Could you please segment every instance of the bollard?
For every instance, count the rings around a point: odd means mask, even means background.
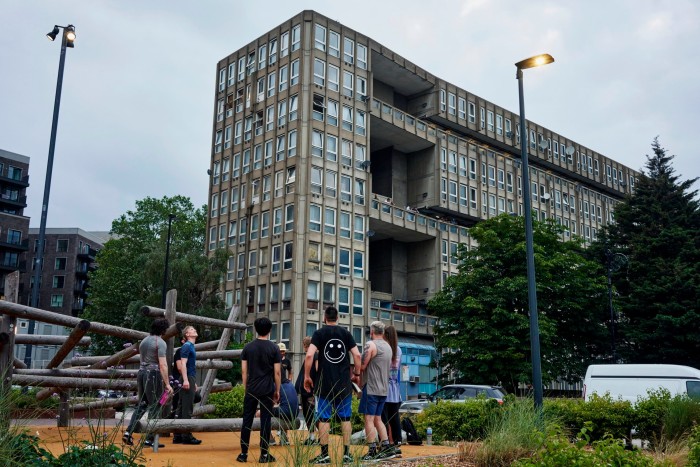
[[[432,445],[432,428],[430,427],[428,427],[426,431],[427,433],[426,444],[428,445]]]

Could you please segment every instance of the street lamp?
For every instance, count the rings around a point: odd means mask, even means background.
[[[611,339],[612,359],[612,363],[617,363],[616,350],[615,323],[616,321],[613,303],[612,288],[612,272],[619,270],[622,265],[628,262],[627,256],[621,253],[613,253],[609,248],[605,250],[607,273],[608,296],[611,324]]]
[[[169,259],[169,255],[171,240],[171,227],[172,223],[177,217],[173,214],[169,214],[168,219],[168,229],[165,260],[163,281],[161,303],[161,308],[165,309],[166,303],[166,296],[168,284]]]
[[[541,66],[554,62],[553,56],[546,54],[541,54],[516,63],[517,70],[516,77],[519,87],[520,125],[520,140],[522,165],[523,205],[525,217],[526,252],[528,287],[528,293],[532,370],[532,381],[534,393],[534,403],[536,409],[541,409],[543,401],[539,332],[535,275],[532,216],[528,161],[527,134],[526,130],[523,85],[523,69]]]
[[[47,34],[47,38],[54,42],[61,28],[63,29],[57,82],[55,96],[52,124],[43,198],[38,244],[34,264],[33,284],[31,298],[31,305],[34,309],[38,307],[42,269],[47,217],[56,137],[65,61],[66,48],[73,48],[76,37],[75,27],[70,24],[66,26],[55,25],[52,31]],[[27,344],[25,348],[25,355],[24,362],[31,369],[32,351],[32,344]],[[35,326],[34,320],[29,320],[28,334],[33,334]]]

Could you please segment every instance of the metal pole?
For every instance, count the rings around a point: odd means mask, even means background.
[[[162,289],[161,308],[165,308],[166,304],[166,297],[168,284],[169,262],[169,255],[171,239],[171,229],[172,221],[177,217],[173,214],[169,214],[168,219],[168,229],[165,260],[164,273]]]
[[[64,27],[63,30],[58,73],[53,114],[52,124],[45,182],[38,243],[34,266],[34,281],[32,289],[31,304],[32,308],[38,308],[39,296],[41,285],[42,267],[48,208],[50,192],[54,154],[61,97],[65,60],[68,28]],[[32,345],[28,343],[25,347],[25,354],[24,361],[28,368],[31,368],[32,354]],[[28,334],[34,334],[35,326],[35,321],[30,319],[28,327]]]
[[[528,159],[528,151],[526,141],[526,132],[523,85],[523,74],[522,69],[518,68],[516,77],[518,81],[519,89],[520,123],[520,136],[522,171],[523,197],[523,206],[525,218],[526,252],[528,288],[528,297],[532,369],[532,381],[534,393],[534,403],[537,410],[541,409],[543,404],[543,398],[540,347],[535,272],[532,219]]]

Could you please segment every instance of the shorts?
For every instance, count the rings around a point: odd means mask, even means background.
[[[363,389],[360,401],[359,408],[359,412],[365,415],[374,416],[381,416],[383,411],[384,405],[386,400],[386,396],[368,395],[366,385]]]
[[[336,398],[328,400],[318,395],[316,403],[316,414],[319,421],[326,423],[335,415],[342,421],[350,421],[352,413],[352,395],[348,395],[344,399]]]

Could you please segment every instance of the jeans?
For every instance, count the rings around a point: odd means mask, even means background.
[[[137,374],[137,378],[139,401],[133,414],[127,429],[128,433],[132,433],[138,422],[148,409],[150,419],[158,418],[163,407],[158,403],[163,391],[163,381],[159,370],[152,370],[140,369]]]
[[[249,445],[252,426],[256,411],[258,410],[258,406],[260,406],[260,428],[261,426],[260,438],[261,454],[267,454],[269,451],[269,442],[271,434],[271,422],[273,407],[272,393],[262,396],[258,396],[252,395],[246,392],[244,397],[243,406],[243,425],[241,431],[241,449],[243,453],[247,453]]]
[[[181,381],[184,382],[183,378],[187,377],[190,386],[188,390],[181,386],[179,397],[179,404],[177,410],[177,416],[179,420],[191,419],[194,405],[196,382],[194,376],[181,376]],[[181,436],[185,436],[192,435],[186,433]]]

